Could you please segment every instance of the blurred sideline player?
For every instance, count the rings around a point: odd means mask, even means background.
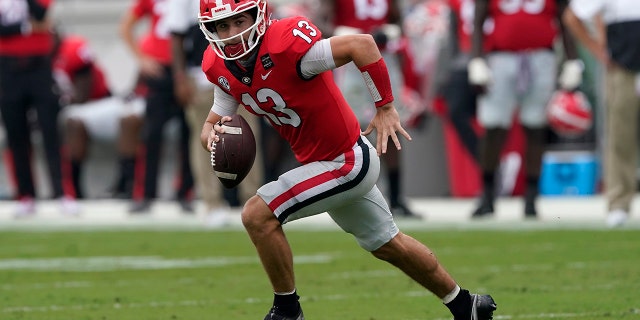
[[[51,55],[54,41],[51,31],[51,22],[48,16],[49,10],[53,4],[53,0],[16,0],[0,2],[0,111],[6,130],[8,146],[7,166],[10,176],[17,186],[15,217],[27,217],[36,213],[36,194],[33,169],[32,130],[37,125],[42,137],[50,183],[53,197],[60,199],[62,214],[78,214],[78,208],[71,185],[69,176],[63,170],[64,153],[61,147],[57,120],[60,108],[58,95],[54,90],[54,84]],[[38,123],[30,122],[29,116],[34,110]]]
[[[567,0],[516,0],[512,1],[490,0],[476,0],[472,45],[472,58],[468,64],[469,82],[483,89],[485,93],[480,97],[478,109],[478,120],[485,129],[485,134],[480,143],[479,161],[482,172],[483,192],[478,207],[472,212],[472,217],[484,217],[494,214],[495,173],[499,163],[500,153],[517,110],[519,119],[524,128],[526,140],[525,160],[526,188],[524,198],[524,215],[528,218],[537,218],[536,203],[542,158],[545,147],[547,125],[546,106],[556,88],[556,65],[558,61],[554,49],[557,35],[561,34],[566,58],[558,82],[562,89],[571,90],[578,87],[582,78],[582,64],[577,58],[575,46],[572,38],[565,29],[560,18],[567,5]],[[485,21],[490,16],[495,24],[486,56],[483,27]]]
[[[230,204],[239,207],[240,203],[231,203],[223,197],[224,191],[235,201],[244,202],[254,194],[262,181],[261,151],[258,145],[255,163],[251,171],[239,186],[235,188],[223,191],[220,183],[212,171],[209,153],[203,152],[200,142],[200,132],[203,123],[211,109],[214,87],[207,79],[202,70],[201,65],[203,53],[209,43],[201,32],[196,18],[199,11],[199,0],[169,0],[169,10],[166,16],[167,26],[171,33],[172,51],[172,63],[175,93],[176,97],[181,105],[185,106],[185,116],[190,129],[190,158],[197,190],[205,204],[206,224],[210,227],[218,227],[226,224]],[[257,117],[249,117],[247,112],[243,112],[253,131],[259,132]]]
[[[211,43],[204,55],[202,67],[209,80],[216,85],[214,104],[203,126],[201,136],[202,146],[211,151],[225,129],[224,125],[241,107],[268,121],[289,144],[301,165],[259,188],[256,195],[246,202],[242,211],[242,222],[255,248],[273,289],[273,305],[264,320],[304,320],[294,276],[294,257],[282,225],[300,219],[326,212],[344,231],[353,235],[359,245],[377,258],[395,266],[442,301],[457,320],[491,320],[496,306],[491,296],[473,294],[461,288],[442,266],[429,248],[399,230],[384,197],[376,185],[380,169],[380,156],[390,148],[401,148],[399,135],[411,141],[410,136],[402,126],[393,102],[394,98],[385,62],[372,36],[367,34],[357,34],[324,38],[321,31],[305,17],[269,20],[266,0],[201,0],[200,21],[202,31]],[[363,80],[369,82],[375,115],[363,132],[356,116],[337,86],[331,70],[351,62],[359,68]],[[375,132],[377,136],[375,148],[364,136]]]
[[[147,89],[142,137],[143,147],[142,166],[143,170],[139,171],[143,176],[136,176],[133,196],[134,200],[129,210],[133,214],[150,212],[152,202],[157,196],[158,179],[165,124],[172,118],[177,118],[179,122],[179,134],[177,155],[178,159],[177,164],[180,170],[176,178],[177,191],[176,197],[179,205],[185,213],[193,213],[192,193],[194,184],[189,157],[189,128],[186,122],[184,111],[174,94],[174,86],[171,65],[172,60],[170,34],[166,24],[166,15],[168,11],[168,0],[133,0],[132,6],[125,14],[120,23],[120,35],[137,60],[139,67],[140,76]],[[133,29],[147,19],[151,21],[148,30],[137,40]]]
[[[399,1],[393,0],[377,1],[373,2],[352,0],[320,1],[320,18],[325,36],[368,33],[373,35],[383,56],[388,68],[393,90],[400,98],[403,88],[403,80],[402,65],[408,61],[403,61],[400,51],[402,32],[402,14]],[[371,107],[372,99],[367,87],[362,80],[361,73],[354,64],[348,64],[334,71],[336,81],[347,101],[357,115],[362,128],[366,127],[375,114]],[[388,194],[392,213],[398,217],[423,218],[415,213],[409,208],[402,196],[402,178],[401,153],[392,147],[382,158],[386,166]],[[400,108],[401,100],[396,103]]]
[[[469,82],[467,67],[468,63],[471,58],[471,38],[473,31],[475,0],[448,0],[451,11],[450,16],[451,40],[452,54],[449,78],[444,94],[447,102],[447,106],[451,121],[463,145],[476,161],[478,160],[478,134],[473,125],[473,121],[476,115],[478,92]],[[485,23],[485,35],[483,43],[486,48],[489,44],[487,33],[490,33],[492,27]]]
[[[127,125],[126,117],[133,116],[140,118],[144,107],[144,102],[139,98],[135,100],[113,96],[109,88],[103,71],[98,65],[93,52],[85,39],[77,35],[62,35],[59,30],[56,34],[56,44],[54,64],[54,76],[61,94],[61,101],[65,107],[59,116],[65,133],[67,151],[71,161],[71,173],[73,185],[78,198],[84,198],[86,193],[82,185],[82,166],[88,155],[89,143],[93,140],[115,142],[119,135],[121,123]],[[125,142],[134,145],[128,149],[136,148],[139,140],[135,137]],[[133,170],[129,176],[132,180]],[[127,170],[120,167],[121,171]]]

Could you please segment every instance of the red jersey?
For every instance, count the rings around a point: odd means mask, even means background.
[[[493,17],[495,25],[495,29],[492,35],[492,51],[516,51],[532,49],[548,48],[552,48],[557,32],[557,7],[556,0],[490,0],[489,7],[489,16]]]
[[[168,0],[137,0],[132,8],[132,12],[135,17],[140,18],[145,16],[149,16],[151,20],[149,31],[141,38],[139,43],[141,52],[146,55],[154,58],[159,62],[166,65],[171,65],[171,51],[170,32],[164,20],[168,6]]]
[[[333,22],[334,26],[346,26],[360,29],[365,33],[372,33],[377,28],[384,24],[388,23],[391,4],[391,0],[335,0],[335,16]]]
[[[27,34],[18,34],[7,36],[0,36],[0,55],[5,56],[37,56],[50,54],[53,47],[53,35],[49,32],[34,32]],[[6,1],[0,1],[0,24],[7,25],[22,24],[27,22],[31,19],[27,0],[10,0]],[[53,0],[37,0],[35,1],[48,9],[53,4]]]
[[[301,17],[295,17],[275,21],[268,27],[259,46],[255,65],[244,71],[233,61],[226,61],[219,58],[209,46],[204,54],[202,68],[209,80],[231,95],[250,112],[267,119],[282,137],[288,141],[298,161],[304,164],[315,161],[331,160],[351,149],[360,135],[360,124],[336,85],[331,72],[323,72],[308,80],[302,78],[297,69],[300,60],[315,43],[322,39],[320,31],[306,19]]]
[[[92,86],[89,98],[91,100],[103,98],[109,96],[110,92],[108,88],[104,74],[95,62],[95,59],[85,39],[78,36],[67,36],[62,41],[55,57],[54,64],[54,70],[57,72],[62,72],[72,84],[77,73],[90,69],[92,77]]]

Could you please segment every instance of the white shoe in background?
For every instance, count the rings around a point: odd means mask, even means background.
[[[21,199],[20,199],[17,204],[14,213],[14,218],[27,218],[35,215],[36,212],[35,203],[34,199],[30,197],[26,197]]]
[[[210,210],[205,218],[205,225],[210,228],[219,228],[223,227],[227,224],[228,220],[229,210],[225,208],[218,208],[216,209]]]
[[[628,217],[628,213],[625,211],[621,209],[615,209],[617,210],[610,211],[607,216],[606,221],[607,225],[611,228],[615,228],[620,227],[627,221]]]
[[[66,216],[75,216],[79,215],[80,211],[80,209],[79,205],[75,199],[69,196],[64,196],[60,198],[60,205],[61,213]]]

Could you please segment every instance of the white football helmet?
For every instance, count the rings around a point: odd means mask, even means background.
[[[206,38],[210,43],[216,54],[223,59],[228,60],[236,60],[245,56],[254,49],[265,32],[269,22],[267,15],[267,5],[266,0],[200,0],[200,12],[198,18],[200,27]],[[215,28],[215,22],[219,20],[225,19],[248,10],[254,16],[255,20],[254,24],[241,33],[232,37],[221,39],[218,35]],[[230,47],[225,50],[226,42],[233,40],[238,37],[241,40],[232,48]]]

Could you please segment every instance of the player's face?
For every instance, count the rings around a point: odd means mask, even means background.
[[[215,28],[219,38],[223,39],[224,45],[223,49],[226,56],[231,58],[240,57],[249,50],[248,40],[252,33],[250,29],[254,23],[254,19],[249,13],[243,12],[228,18],[220,20],[215,22]]]
[[[230,39],[224,43],[228,45],[238,44],[241,40],[239,37],[233,37],[239,34],[246,30],[254,24],[254,20],[250,14],[246,12],[241,13],[225,19],[220,20],[215,22],[215,28],[220,39]],[[249,36],[249,32],[246,32],[243,36],[244,40],[247,40]]]

